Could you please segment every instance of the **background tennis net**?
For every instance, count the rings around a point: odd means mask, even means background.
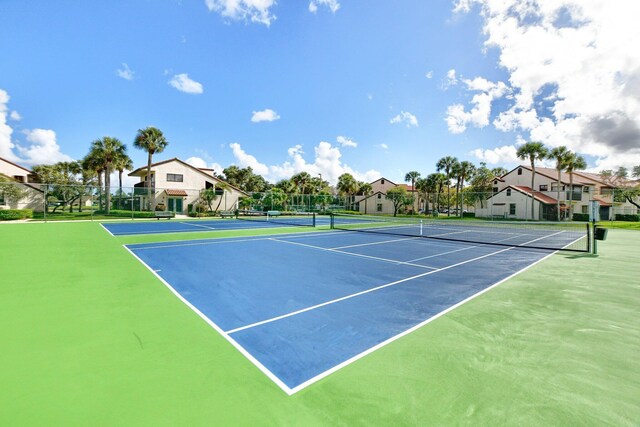
[[[315,213],[306,213],[284,214],[278,211],[270,211],[266,212],[253,210],[238,210],[236,215],[237,219],[241,220],[263,222],[268,222],[278,224],[297,226],[302,226],[315,227]]]
[[[341,230],[429,238],[434,239],[514,247],[523,247],[539,249],[576,251],[581,252],[590,252],[590,228],[588,223],[580,222],[507,222],[468,220],[442,220],[358,215],[340,214],[333,214],[331,218],[331,228]]]

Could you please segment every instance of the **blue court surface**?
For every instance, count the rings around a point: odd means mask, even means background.
[[[213,231],[247,229],[301,226],[310,226],[312,220],[309,218],[283,217],[270,220],[247,220],[229,219],[181,220],[177,219],[167,220],[135,221],[107,223],[102,223],[102,226],[111,234],[115,236],[191,232]],[[331,224],[328,216],[318,216],[316,219],[316,225],[318,226]]]
[[[359,358],[415,329],[549,255],[549,251],[342,231],[334,232],[128,245],[128,249],[163,281],[180,298],[201,316],[287,393],[292,394]]]

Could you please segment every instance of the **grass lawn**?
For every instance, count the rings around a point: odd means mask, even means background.
[[[640,419],[640,327],[638,312],[640,305],[640,231],[611,229],[608,240],[599,244],[599,255],[557,254],[424,327],[380,349],[294,395],[289,397],[177,298],[121,246],[126,243],[223,236],[214,232],[112,238],[97,222],[0,224],[0,259],[3,267],[0,283],[0,385],[0,425],[307,425],[608,425],[636,425]],[[242,234],[228,231],[225,236]]]

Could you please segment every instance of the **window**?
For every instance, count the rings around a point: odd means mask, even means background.
[[[498,181],[496,180],[494,180],[494,185],[497,185],[498,183]]]
[[[493,192],[494,194],[498,192],[498,187],[493,187]]]
[[[382,206],[384,206],[380,203],[378,203],[376,208],[377,212],[382,212]]]
[[[511,196],[511,189],[507,189],[506,191],[506,195],[509,196]]]
[[[522,168],[519,168],[518,171],[518,175],[522,175]]]
[[[583,205],[581,208],[581,209],[582,214],[586,214],[590,213],[588,211],[589,207],[587,205]]]
[[[382,178],[380,182],[382,186],[383,185],[385,184],[385,180],[383,179]]]
[[[511,203],[509,206],[509,214],[511,215],[515,215],[516,213],[516,205],[515,203]]]
[[[586,186],[585,185],[582,189],[583,193],[589,193],[590,191],[590,187]]]
[[[548,191],[548,185],[544,184],[545,185],[540,185],[539,188],[540,191]]]
[[[0,205],[4,205],[5,204],[4,193],[0,193]]]
[[[13,177],[17,182],[24,183],[25,181],[24,176],[13,176]]]
[[[380,194],[378,194],[377,197],[379,199],[381,199],[382,195]]]
[[[551,186],[551,190],[554,191],[558,191],[557,188],[558,188],[557,183],[552,183]],[[565,186],[563,185],[561,185],[560,190],[563,191],[565,190]]]
[[[168,173],[167,176],[166,180],[169,182],[183,182],[183,175],[181,174],[172,174]]]

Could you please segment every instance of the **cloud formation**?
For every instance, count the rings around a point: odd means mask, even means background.
[[[332,13],[336,13],[339,8],[340,8],[340,4],[338,0],[311,0],[309,4],[308,8],[310,12],[315,14],[317,11],[319,6],[324,6],[330,9]]]
[[[200,157],[194,156],[195,157],[190,157],[185,160],[185,162],[197,168],[213,169],[216,174],[221,174],[224,168],[218,163],[214,162],[208,162],[204,159]]]
[[[116,75],[126,80],[130,81],[134,79],[134,76],[135,72],[131,70],[127,64],[126,63],[122,63],[123,68],[121,69],[117,69],[116,71]]]
[[[503,82],[493,83],[481,77],[477,77],[472,80],[462,79],[463,83],[467,86],[467,90],[481,92],[474,95],[470,102],[473,106],[469,111],[465,111],[465,107],[461,104],[452,105],[448,107],[446,121],[450,132],[456,134],[464,132],[469,124],[479,128],[483,128],[489,124],[492,102],[496,99],[500,98],[508,92],[508,88]]]
[[[485,46],[499,51],[499,65],[509,73],[508,85],[514,99],[494,118],[493,125],[500,131],[524,134],[527,139],[540,141],[550,146],[565,145],[575,152],[596,157],[596,165],[603,168],[640,165],[640,58],[637,47],[640,43],[640,28],[634,15],[628,11],[636,8],[636,2],[632,0],[613,2],[606,0],[533,0],[525,2],[517,0],[457,0],[453,11],[466,13],[478,9],[484,21]],[[452,117],[460,114],[460,108],[454,105]]]
[[[390,120],[390,124],[404,123],[407,128],[418,127],[418,121],[415,115],[408,112],[401,111],[401,113],[397,115]]]
[[[341,145],[343,147],[351,147],[356,148],[358,144],[353,140],[347,137],[342,136],[338,136],[336,139],[337,143]]]
[[[241,20],[259,23],[269,26],[277,17],[271,13],[271,9],[276,4],[275,0],[205,0],[205,4],[210,11],[218,13],[223,17],[232,20]]]
[[[270,109],[266,109],[261,111],[253,111],[251,121],[255,123],[261,122],[265,121],[270,122],[280,119],[280,117],[274,110]]]
[[[0,88],[0,156],[10,161],[25,165],[50,164],[62,161],[73,161],[71,157],[61,152],[56,140],[56,133],[52,130],[42,129],[22,130],[28,144],[19,144],[12,141],[13,129],[7,123],[7,119],[10,115],[8,105],[10,98],[9,94]]]
[[[246,152],[239,143],[231,143],[230,147],[239,167],[251,167],[257,173],[263,176],[272,183],[279,180],[288,178],[297,173],[305,171],[314,176],[321,174],[324,179],[335,185],[340,175],[344,173],[350,173],[358,180],[368,182],[375,180],[381,176],[380,172],[373,170],[362,172],[356,171],[341,161],[342,155],[338,147],[334,147],[331,143],[322,141],[314,149],[314,159],[311,164],[305,160],[302,145],[296,145],[287,149],[288,159],[279,165],[268,165],[257,160],[256,157]]]
[[[189,78],[187,73],[181,73],[173,76],[169,83],[173,87],[178,90],[185,93],[194,94],[202,94],[204,91],[202,84]]]

